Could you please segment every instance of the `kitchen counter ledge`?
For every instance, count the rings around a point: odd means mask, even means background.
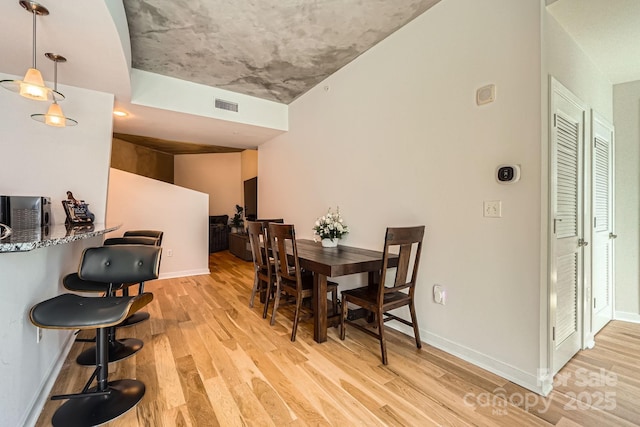
[[[122,225],[109,226],[97,223],[70,227],[66,227],[65,224],[55,224],[36,229],[13,230],[13,233],[5,239],[0,240],[0,253],[15,252],[25,252],[44,247],[69,243],[75,241],[89,238],[105,234],[118,229]]]

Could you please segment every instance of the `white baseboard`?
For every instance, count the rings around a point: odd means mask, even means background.
[[[211,271],[207,268],[208,269],[188,270],[162,273],[159,275],[159,279],[164,279],[184,277],[190,276],[201,275],[209,275]]]
[[[636,313],[625,312],[619,311],[615,311],[614,315],[614,319],[617,320],[625,321],[633,323],[640,323],[640,314]]]
[[[51,365],[50,371],[44,380],[39,392],[31,404],[21,425],[30,427],[35,426],[45,404],[63,365],[70,351],[72,346],[75,342],[75,336],[74,331],[69,331],[69,334],[63,347],[54,364]]]
[[[531,374],[482,353],[461,345],[442,337],[421,329],[420,332],[423,343],[424,342],[479,367],[519,385],[535,393],[545,396],[549,394],[552,388],[552,379],[544,378],[538,378],[536,374]],[[404,325],[393,322],[388,325],[410,336],[413,336],[413,330]]]

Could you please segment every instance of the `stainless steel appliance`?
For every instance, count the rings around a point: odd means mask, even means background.
[[[10,196],[4,195],[0,197],[0,223],[4,223],[14,229],[35,229],[49,225],[51,217],[51,201],[49,197],[35,196]]]

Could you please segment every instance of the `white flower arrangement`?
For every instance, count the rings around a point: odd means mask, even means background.
[[[327,214],[317,219],[313,228],[314,234],[321,239],[340,239],[345,234],[349,232],[348,226],[344,222],[340,214],[339,206],[334,214],[329,207]]]

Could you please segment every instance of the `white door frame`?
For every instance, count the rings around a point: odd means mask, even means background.
[[[594,144],[597,134],[608,133],[610,138],[609,155],[609,214],[607,236],[597,236],[601,240],[596,240],[595,218],[597,215],[595,211],[596,207],[595,196],[595,165],[596,157],[595,152],[591,157],[592,204],[590,217],[591,223],[591,235],[590,239],[593,243],[591,255],[595,260],[591,262],[592,276],[590,298],[586,299],[588,311],[589,323],[585,322],[585,346],[591,349],[595,344],[595,335],[603,326],[603,319],[595,316],[596,281],[597,277],[595,257],[600,255],[596,248],[597,243],[603,243],[604,238],[608,238],[609,261],[608,268],[610,313],[607,320],[612,320],[614,316],[615,288],[614,264],[615,260],[614,240],[615,236],[615,207],[613,202],[615,198],[615,133],[613,124],[592,109],[591,118],[590,150],[594,150]]]
[[[560,96],[563,100],[575,106],[581,113],[581,141],[582,149],[578,159],[578,179],[581,183],[578,195],[582,200],[577,213],[580,224],[577,230],[578,236],[583,239],[586,234],[584,228],[584,219],[590,216],[590,197],[587,196],[589,187],[585,188],[586,182],[585,178],[586,172],[584,166],[590,164],[585,157],[589,155],[585,149],[585,142],[587,138],[587,110],[583,102],[581,101],[560,83],[551,76],[549,86],[550,90],[549,99],[550,104],[549,113],[549,148],[550,163],[549,174],[549,189],[548,234],[548,266],[549,266],[547,311],[548,315],[547,361],[548,371],[553,377],[560,368],[556,365],[567,361],[555,361],[556,346],[555,335],[557,296],[556,292],[557,278],[557,242],[555,230],[556,224],[556,195],[557,177],[553,174],[556,170],[554,157],[555,153],[553,142],[555,110],[554,100],[556,96]],[[584,321],[586,312],[585,295],[585,284],[588,280],[589,270],[585,266],[587,258],[584,245],[578,252],[577,259],[576,314],[577,320],[575,338],[580,342],[570,348],[578,347],[576,351],[585,347]]]

